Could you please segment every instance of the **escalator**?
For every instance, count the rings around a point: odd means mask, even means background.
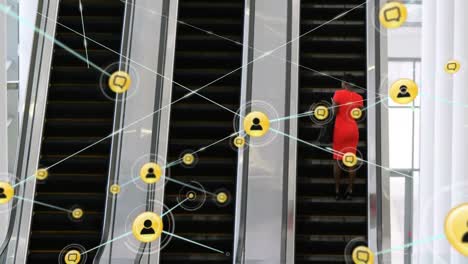
[[[297,173],[297,210],[296,218],[295,263],[345,263],[344,252],[348,242],[356,238],[366,239],[367,233],[367,169],[366,164],[359,168],[355,181],[352,200],[336,201],[333,173],[333,162],[331,154],[303,144],[298,144]],[[352,82],[365,88],[366,80],[366,10],[364,5],[359,8],[301,38],[300,47],[300,64],[340,79],[346,74],[351,74],[356,79]],[[325,100],[329,102],[336,90],[341,87],[340,81],[303,68],[300,68],[299,99],[299,112],[307,112],[312,104]],[[359,0],[301,0],[301,34],[310,30],[363,2]],[[298,137],[324,148],[331,147],[331,141],[329,144],[317,142],[320,126],[315,124],[308,118],[300,118],[298,122],[299,128]],[[360,138],[358,149],[363,154],[362,158],[366,160],[366,125],[364,120],[358,123]],[[342,179],[342,191],[347,186],[348,174],[344,172]],[[355,89],[365,100],[366,94],[364,89]]]
[[[73,219],[69,213],[34,204],[29,247],[28,263],[57,263],[61,249],[73,244],[79,244],[88,250],[100,244],[107,184],[111,141],[110,138],[50,168],[48,177],[45,181],[37,183],[35,200],[44,203],[68,209],[81,208],[84,212],[84,216],[78,220]],[[101,73],[64,49],[55,44],[53,56],[40,158],[39,163],[41,168],[45,168],[57,162],[107,136],[112,132],[114,113],[114,102],[103,95],[99,84]],[[82,0],[86,33],[88,37],[116,51],[120,51],[124,5],[118,0]],[[82,32],[81,18],[77,0],[61,0],[58,12],[58,22],[78,32]],[[119,60],[119,56],[88,40],[88,55],[90,60],[103,69]],[[86,53],[83,44],[83,37],[57,24],[56,39],[85,57]],[[86,263],[92,263],[96,250],[88,254]]]
[[[198,163],[192,168],[177,165],[171,168],[170,177],[195,186],[201,186],[207,191],[216,193],[220,190],[229,194],[229,201],[225,204],[219,204],[213,195],[207,195],[206,200],[200,208],[194,211],[186,210],[198,206],[198,201],[188,201],[183,205],[186,209],[179,207],[173,211],[175,219],[175,234],[226,252],[223,254],[174,238],[160,253],[161,264],[178,263],[232,263],[232,253],[234,234],[235,192],[237,169],[237,151],[233,150],[229,138],[198,153]],[[182,23],[178,24],[176,40],[174,80],[194,90],[228,73],[242,64],[242,46],[205,32],[195,29],[194,26],[242,43],[244,0],[207,1],[203,0],[180,0],[178,14]],[[196,151],[233,133],[234,114],[196,95],[193,95],[171,106],[168,161],[178,160],[184,151]],[[241,85],[241,70],[201,90],[201,94],[234,111],[239,108]],[[182,196],[190,189],[169,181],[165,188],[164,204],[171,208],[177,204],[177,198],[183,187]],[[172,102],[190,92],[174,84],[173,89]],[[197,199],[202,200],[202,193],[198,192]]]

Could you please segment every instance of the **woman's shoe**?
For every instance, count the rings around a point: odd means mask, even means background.
[[[352,200],[352,190],[348,190],[344,195],[344,199],[347,200]]]
[[[336,201],[341,200],[342,200],[342,196],[341,196],[340,192],[336,192],[336,196],[335,197]]]

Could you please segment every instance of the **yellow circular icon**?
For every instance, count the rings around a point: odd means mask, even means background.
[[[12,186],[9,183],[5,182],[0,182],[0,204],[5,204],[7,203],[13,198],[14,194],[14,190]]]
[[[115,195],[119,193],[120,193],[121,188],[118,184],[114,184],[110,186],[110,192]]]
[[[185,155],[184,153],[182,160],[185,165],[192,165],[195,159],[194,155],[190,153],[186,153]]]
[[[406,6],[404,4],[397,2],[391,2],[384,4],[379,13],[379,18],[381,25],[385,27],[385,28],[392,29],[397,28],[401,26],[406,22],[407,18],[408,15]]]
[[[126,92],[129,88],[131,84],[131,79],[130,75],[126,72],[122,71],[116,71],[110,76],[108,81],[108,85],[111,90],[116,93],[122,93]]]
[[[445,220],[445,235],[452,247],[465,256],[468,256],[468,203],[464,203],[450,210]]]
[[[189,200],[193,200],[196,199],[196,195],[197,196],[195,192],[191,191],[187,193],[186,196]]]
[[[269,119],[267,115],[263,113],[258,111],[256,111],[249,113],[244,119],[243,123],[244,127],[244,129],[249,136],[254,137],[260,137],[266,134],[270,127],[270,123]]]
[[[48,170],[46,169],[38,169],[35,174],[36,178],[39,180],[43,180],[47,179],[48,175]]]
[[[72,217],[75,219],[81,219],[83,217],[84,213],[84,211],[80,208],[75,208],[72,212]]]
[[[418,93],[418,87],[416,83],[412,80],[408,79],[399,79],[392,84],[389,91],[389,95],[395,103],[400,104],[406,104],[410,103],[417,97]]]
[[[245,138],[241,136],[237,136],[236,139],[235,137],[233,142],[236,147],[239,148],[243,147],[245,144]]]
[[[357,120],[358,119],[362,117],[362,110],[359,108],[353,108],[352,110],[351,108],[350,114],[352,118]]]
[[[134,236],[137,240],[141,242],[145,242],[145,243],[154,241],[159,238],[162,232],[163,228],[163,223],[161,217],[155,213],[151,212],[144,212],[136,217],[133,223],[132,228],[132,232]]]
[[[81,259],[81,253],[77,250],[70,250],[65,254],[64,258],[64,262],[67,264],[76,264],[80,263]]]
[[[158,182],[162,174],[162,172],[161,167],[157,164],[153,162],[149,162],[144,165],[140,170],[140,177],[145,183],[150,184]]]
[[[329,111],[328,107],[327,107],[323,105],[318,105],[320,106],[315,107],[314,111],[313,109],[313,114],[316,119],[322,121],[328,118],[329,116]]]
[[[224,192],[219,192],[216,197],[217,202],[223,204],[227,202],[228,200],[228,195]]]
[[[352,256],[353,262],[356,264],[373,264],[374,262],[374,254],[368,247],[364,246],[359,246],[353,249]]]
[[[357,156],[354,153],[348,152],[343,155],[342,160],[343,164],[348,167],[354,167],[358,162]]]
[[[444,68],[445,72],[451,74],[453,74],[459,71],[461,66],[459,62],[456,60],[451,60],[447,62]]]

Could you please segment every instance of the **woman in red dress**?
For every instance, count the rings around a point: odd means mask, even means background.
[[[333,135],[333,151],[334,149],[333,159],[335,160],[334,169],[336,199],[338,200],[342,198],[340,194],[340,181],[342,173],[342,170],[339,163],[342,162],[343,154],[350,152],[356,155],[356,151],[359,139],[359,132],[356,120],[351,117],[351,110],[356,107],[360,108],[363,107],[363,97],[357,93],[352,91],[351,85],[349,81],[349,76],[345,79],[347,80],[342,82],[342,89],[336,91],[333,97],[333,102],[337,109]],[[349,174],[350,178],[348,187],[343,197],[345,199],[349,200],[352,198],[353,184],[356,172],[350,169]]]

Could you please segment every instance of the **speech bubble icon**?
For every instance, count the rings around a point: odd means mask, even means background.
[[[459,61],[455,60],[449,60],[445,65],[445,72],[450,73],[448,74],[453,74],[459,71],[461,65]]]
[[[397,22],[400,21],[401,17],[401,12],[399,8],[397,7],[392,7],[385,10],[384,11],[384,17],[387,22],[391,22],[393,21]]]
[[[353,263],[358,264],[374,264],[374,254],[368,247],[364,246],[358,246],[353,250],[352,255]]]
[[[127,78],[123,76],[118,75],[114,78],[113,82],[115,86],[120,87],[120,89],[123,89],[124,88],[127,81]]]
[[[369,261],[370,257],[369,253],[365,251],[359,250],[357,253],[357,258],[358,260],[363,262],[366,263]]]
[[[401,3],[397,2],[388,2],[381,8],[379,14],[379,18],[380,22],[383,27],[391,29],[392,28],[397,28],[403,25],[407,19],[408,15],[408,11],[405,5]]]
[[[325,109],[318,109],[317,111],[317,115],[322,117],[326,115],[326,113]]]
[[[68,256],[68,261],[76,261],[78,259],[78,255],[74,253],[73,253],[69,255]]]
[[[112,74],[109,79],[108,83],[109,87],[113,92],[118,93],[122,93],[128,90],[131,84],[131,79],[129,74],[123,71],[117,71]]]
[[[447,65],[447,69],[452,71],[455,70],[456,70],[457,66],[457,64],[455,63],[448,63]]]

